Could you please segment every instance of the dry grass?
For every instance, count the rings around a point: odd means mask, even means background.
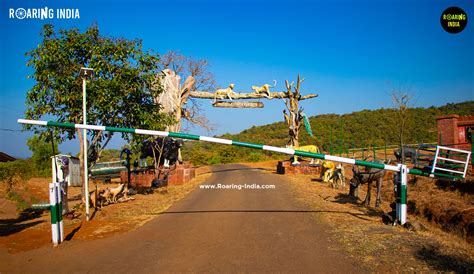
[[[92,240],[98,238],[108,237],[117,233],[122,233],[136,229],[142,226],[188,194],[211,175],[207,167],[203,167],[196,170],[196,178],[186,184],[157,189],[151,194],[146,195],[138,194],[133,196],[135,200],[122,203],[113,204],[103,207],[99,212],[91,208],[91,221],[85,222],[81,215],[76,214],[76,218],[71,220],[63,218],[66,240]],[[10,220],[13,222],[7,224],[10,229],[17,228],[11,233],[5,232],[0,239],[0,247],[6,248],[10,253],[14,253],[31,249],[50,244],[51,240],[49,218],[49,212],[46,211],[25,221],[19,220]],[[48,179],[32,179],[26,184],[30,195],[34,195],[42,200],[48,197]],[[69,198],[80,195],[80,188],[69,188]],[[69,205],[71,210],[81,200],[70,200]]]
[[[393,201],[393,185],[390,174],[384,184],[383,195],[384,201],[380,209],[374,209],[375,189],[373,189],[371,207],[367,208],[360,206],[361,201],[356,201],[347,195],[349,189],[341,190],[333,189],[327,185],[320,182],[314,176],[306,175],[293,175],[284,177],[289,180],[295,199],[317,212],[313,216],[315,221],[329,226],[334,239],[337,244],[334,248],[346,252],[364,265],[377,272],[411,271],[441,271],[470,272],[474,271],[474,247],[458,235],[444,232],[440,227],[418,216],[408,215],[409,221],[421,224],[428,231],[409,231],[402,227],[382,224],[382,213],[392,211],[388,201]],[[275,173],[276,161],[270,161],[250,165],[267,170],[267,172]],[[465,204],[472,196],[457,197],[458,193],[446,193],[446,201],[453,199],[460,205]],[[409,199],[417,198],[418,192],[411,184],[409,190]],[[422,186],[418,182],[419,191],[424,191],[427,199],[432,193],[423,190],[428,186]],[[360,197],[365,198],[367,187],[363,186],[360,192]],[[350,176],[352,172],[346,172],[346,176]]]

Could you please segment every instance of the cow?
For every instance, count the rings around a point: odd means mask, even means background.
[[[352,169],[354,174],[353,178],[351,178],[350,182],[350,186],[349,195],[353,197],[358,198],[358,192],[360,185],[367,183],[368,187],[367,193],[364,202],[364,204],[367,208],[370,204],[371,194],[372,182],[376,180],[377,186],[376,202],[375,207],[379,207],[381,203],[381,191],[383,180],[387,171],[385,170],[374,168],[368,168],[366,172],[361,172],[357,170],[354,165]]]
[[[176,164],[176,162],[182,162],[179,156],[179,150],[184,144],[183,140],[179,139],[175,139],[167,137],[159,137],[152,141],[146,140],[142,142],[140,158],[140,163],[143,163],[147,157],[154,157],[155,163],[157,163],[157,160],[160,159],[158,165],[165,167]],[[153,149],[155,149],[155,154],[153,153]],[[162,149],[160,158],[160,149]]]
[[[403,147],[403,152],[405,160],[407,160],[409,157],[410,161],[414,164],[417,164],[418,156],[419,156],[418,153],[417,149],[409,147]],[[394,151],[394,154],[398,162],[401,162],[402,158],[402,156],[401,149],[399,149]]]

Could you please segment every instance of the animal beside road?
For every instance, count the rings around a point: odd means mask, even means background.
[[[152,157],[157,164],[161,166],[168,167],[175,164],[177,162],[182,162],[179,156],[179,150],[184,145],[184,141],[180,139],[175,139],[167,137],[158,137],[153,141],[145,140],[142,144],[140,157],[140,163],[143,165],[147,157]],[[159,152],[162,149],[160,158],[160,152]],[[155,153],[153,152],[155,149]]]
[[[227,88],[223,89],[217,89],[215,92],[214,98],[214,102],[216,102],[218,96],[220,99],[224,99],[227,95],[227,99],[232,100],[232,95],[234,94],[233,89],[234,89],[234,85],[232,82]]]
[[[124,188],[124,185],[126,184],[121,183],[118,187],[110,189],[111,196],[110,200],[114,203],[117,202],[117,196],[121,193]]]
[[[339,184],[343,189],[345,186],[345,176],[344,167],[341,165],[343,164],[338,164],[332,174],[329,180],[331,183],[332,188],[339,188]],[[340,182],[340,184],[337,183]]]
[[[255,91],[256,94],[264,93],[265,94],[267,98],[271,98],[270,89],[275,87],[277,82],[274,79],[274,85],[272,86],[269,84],[265,84],[259,87],[260,86],[251,86],[251,89]]]
[[[417,149],[409,147],[403,147],[403,152],[405,160],[410,159],[410,160],[413,164],[417,164],[418,156],[419,156],[418,153]],[[399,149],[394,151],[394,154],[398,162],[401,162],[402,160],[402,154],[401,149]]]
[[[112,198],[112,192],[111,194],[110,188],[105,188],[107,189],[101,190],[98,186],[94,191],[90,192],[90,198],[91,206],[97,209],[98,208],[102,208],[102,207],[105,203],[109,204],[112,203],[111,196]]]
[[[335,166],[334,162],[325,160],[322,164],[321,175],[323,182],[327,183],[332,182],[332,178],[334,173],[335,167]]]
[[[358,198],[359,196],[359,188],[361,184],[367,183],[368,187],[367,194],[364,201],[365,206],[370,206],[372,183],[374,181],[376,181],[377,190],[375,207],[379,207],[381,203],[381,190],[383,182],[385,176],[387,171],[375,168],[368,168],[367,171],[363,172],[356,170],[355,166],[353,166],[352,170],[354,174],[353,178],[351,178],[350,183],[350,188],[349,195]],[[380,160],[375,162],[381,162]]]
[[[298,150],[306,152],[315,153],[320,153],[320,151],[318,147],[314,145],[308,145],[304,146],[287,146],[287,148],[291,148],[295,150]],[[317,159],[311,158],[310,164],[319,164],[321,160]],[[299,162],[297,160],[297,156],[294,156],[293,159],[293,163],[291,164],[299,164]]]

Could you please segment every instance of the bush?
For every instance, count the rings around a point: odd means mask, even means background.
[[[251,152],[248,156],[248,161],[252,162],[256,162],[261,161],[263,157],[262,157],[261,153],[253,152]]]
[[[7,193],[10,192],[13,186],[18,183],[22,180],[28,179],[36,175],[36,171],[32,169],[32,160],[16,160],[14,161],[0,163],[0,182],[6,186]]]
[[[27,144],[29,148],[32,152],[32,156],[31,159],[38,176],[44,177],[51,176],[52,170],[51,160],[51,156],[53,156],[53,150],[50,143],[36,135],[28,139]],[[54,151],[59,154],[57,143],[55,143],[55,147]]]

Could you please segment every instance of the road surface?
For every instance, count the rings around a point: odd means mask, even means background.
[[[213,168],[213,174],[205,184],[214,185],[275,185],[275,189],[203,189],[199,188],[139,229],[128,233],[94,241],[72,241],[55,248],[47,247],[13,255],[8,259],[10,266],[4,273],[16,272],[23,273],[79,273],[90,272],[94,273],[179,272],[317,272],[343,273],[352,272],[366,272],[358,263],[353,261],[346,255],[334,251],[335,242],[331,242],[325,226],[317,224],[312,218],[312,211],[296,202],[283,176],[264,172],[241,165],[221,165]]]

